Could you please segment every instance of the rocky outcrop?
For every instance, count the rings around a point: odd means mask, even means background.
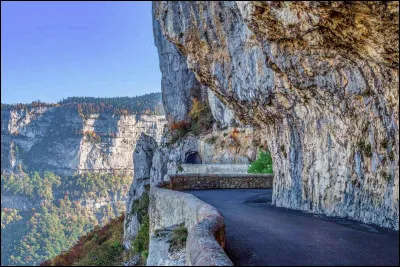
[[[161,31],[159,22],[153,19],[153,27],[155,43],[158,50],[160,68],[162,75],[161,87],[165,89],[162,90],[163,107],[168,121],[180,121],[188,119],[188,114],[190,110],[193,98],[195,98],[209,104],[214,117],[220,124],[223,127],[230,125],[235,119],[229,109],[205,86],[200,84],[192,71],[188,69],[187,62],[187,58],[170,42],[165,38]]]
[[[98,172],[108,172],[119,171],[133,173],[133,152],[139,135],[143,132],[153,137],[160,142],[165,120],[164,116],[154,115],[123,115],[119,116],[108,113],[96,113],[83,117],[74,108],[62,107],[40,107],[23,109],[1,110],[1,168],[11,171],[20,164],[27,167],[31,170],[50,170],[60,175],[71,175],[75,172],[93,171]]]
[[[237,1],[190,2],[178,1],[174,2],[153,2],[153,12],[156,44],[162,42],[170,47],[180,59],[179,64],[192,71],[200,84],[208,88],[244,124],[254,126],[266,141],[273,157],[275,174],[274,181],[273,203],[280,206],[336,216],[347,217],[365,222],[398,229],[399,203],[399,158],[398,119],[399,75],[398,28],[399,2],[311,2]],[[172,99],[175,93],[169,83],[162,83],[163,94]],[[175,66],[175,62],[165,57],[160,62],[161,68]],[[180,88],[187,82],[174,76],[175,88]],[[168,79],[167,72],[163,72],[163,80]]]
[[[219,124],[220,127],[223,128],[230,126],[231,126],[235,123],[239,123],[235,118],[232,111],[223,104],[215,95],[209,88],[207,92],[210,109],[214,118]]]
[[[168,120],[177,121],[181,121],[187,119],[187,116],[190,110],[191,102],[191,98],[195,97],[199,98],[201,94],[201,85],[196,79],[193,73],[187,68],[186,57],[179,52],[177,48],[166,39],[161,33],[160,27],[158,21],[153,21],[153,27],[155,44],[158,50],[160,69],[162,73],[162,79],[161,84],[162,88],[169,88],[169,90],[162,90],[162,97],[164,110]]]
[[[133,181],[130,188],[128,198],[126,205],[126,212],[124,224],[124,247],[129,249],[133,238],[137,235],[141,221],[141,216],[138,212],[136,207],[143,196],[143,194],[147,194],[146,189],[150,183],[150,169],[152,165],[153,154],[157,147],[157,143],[153,138],[142,133],[139,138],[134,153],[134,169],[135,169]],[[145,208],[147,212],[147,207],[145,207]]]

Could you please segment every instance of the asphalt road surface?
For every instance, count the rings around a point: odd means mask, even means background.
[[[262,265],[399,265],[399,233],[397,232],[338,218],[329,218],[325,216],[317,215],[275,207],[270,205],[272,190],[258,189],[225,189],[223,190],[193,190],[187,191],[215,207],[223,214],[226,226],[226,251],[235,265],[249,266]]]

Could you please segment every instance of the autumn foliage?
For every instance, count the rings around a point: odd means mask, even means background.
[[[170,142],[173,143],[183,137],[188,133],[191,133],[195,135],[199,135],[205,133],[211,129],[214,121],[211,111],[208,105],[200,101],[196,98],[192,98],[192,107],[188,114],[188,120],[178,121],[169,120],[169,128],[171,131],[171,138]]]
[[[85,131],[84,130],[83,135],[86,136],[89,141],[93,143],[99,142],[101,141],[101,137],[93,131]]]
[[[107,266],[122,265],[124,248],[122,246],[123,225],[124,219],[124,214],[119,217],[112,220],[106,225],[102,227],[97,227],[92,231],[78,240],[78,241],[73,247],[52,259],[42,262],[39,266]]]
[[[240,144],[239,135],[239,131],[235,128],[234,128],[231,133],[230,136],[230,137],[236,144]]]
[[[170,126],[170,130],[173,131],[177,130],[186,129],[190,126],[190,123],[186,121],[178,121],[176,122],[172,122],[172,124]]]

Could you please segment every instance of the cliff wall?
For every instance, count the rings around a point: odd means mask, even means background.
[[[144,215],[147,213],[148,203],[145,203],[148,198],[148,193],[150,185],[150,169],[152,164],[152,160],[154,152],[157,147],[157,144],[153,138],[144,134],[141,134],[134,152],[134,163],[135,169],[134,178],[130,188],[126,205],[126,211],[124,225],[124,247],[128,249],[131,247],[131,242],[137,234],[141,223],[142,223]],[[141,211],[139,206],[144,206]]]
[[[164,116],[158,115],[114,115],[110,113],[98,113],[81,116],[76,109],[65,107],[39,107],[26,109],[2,110],[1,115],[1,168],[10,171],[16,168],[21,164],[31,170],[50,170],[59,175],[70,175],[87,171],[106,172],[120,171],[133,173],[133,152],[139,135],[143,132],[154,137],[159,143],[165,122]]]
[[[275,177],[274,182],[273,203],[278,206],[350,218],[387,227],[398,229],[399,205],[399,135],[398,98],[399,75],[398,2],[269,2],[254,1],[172,2],[160,1],[153,3],[153,14],[156,44],[163,42],[171,48],[186,72],[191,71],[201,85],[195,88],[206,87],[242,124],[254,127],[266,141],[273,157]],[[175,97],[171,84],[164,83],[162,88],[165,102]],[[175,66],[174,62],[165,57],[160,63],[161,69]],[[185,80],[174,79],[174,83],[184,88]],[[155,153],[156,163],[161,158],[164,152]]]

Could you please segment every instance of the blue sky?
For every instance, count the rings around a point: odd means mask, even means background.
[[[92,96],[96,97],[133,96],[160,91],[161,75],[159,68],[157,51],[154,45],[151,14],[151,2],[119,2],[115,1],[103,2],[39,2],[13,2],[1,1],[1,103],[30,102],[34,100],[39,100],[47,102],[54,102],[69,96]]]

